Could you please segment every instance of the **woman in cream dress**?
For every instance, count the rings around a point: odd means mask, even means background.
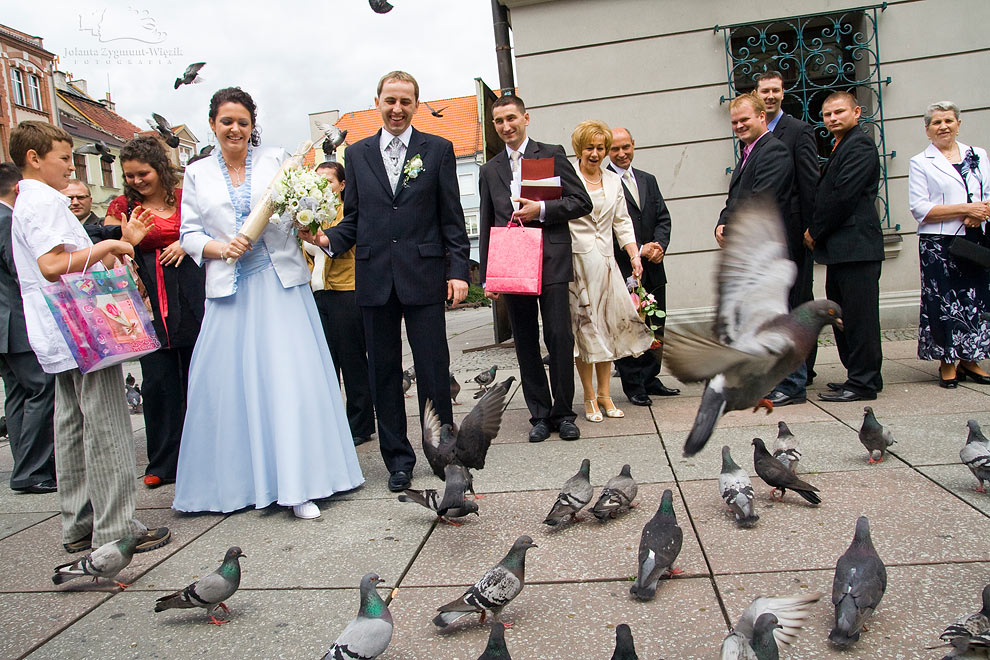
[[[576,168],[593,203],[592,213],[569,222],[572,241],[574,280],[569,284],[572,326],[575,340],[576,365],[584,393],[585,417],[590,422],[603,422],[603,414],[615,418],[625,416],[610,399],[610,380],[613,360],[627,356],[638,356],[650,347],[653,337],[640,318],[627,290],[613,255],[613,233],[617,242],[629,255],[634,274],[638,279],[643,271],[632,223],[629,216],[619,175],[601,167],[613,137],[609,127],[601,121],[585,121],[578,125],[572,135],[572,145],[578,158]]]

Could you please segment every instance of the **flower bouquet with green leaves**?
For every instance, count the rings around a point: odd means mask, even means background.
[[[662,341],[655,335],[660,328],[659,321],[666,316],[665,310],[660,309],[654,295],[646,292],[640,280],[630,277],[625,281],[632,301],[640,317],[650,330],[654,338],[650,348],[655,349],[660,348]]]
[[[275,209],[270,221],[288,233],[294,227],[306,228],[314,234],[321,229],[326,229],[336,217],[339,198],[330,188],[328,179],[318,174],[312,169],[303,167],[285,169],[272,188],[272,201]]]

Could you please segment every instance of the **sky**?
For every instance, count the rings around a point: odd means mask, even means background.
[[[43,39],[45,48],[59,57],[59,69],[86,80],[90,96],[100,99],[109,89],[118,113],[144,129],[152,111],[161,114],[173,125],[187,123],[203,147],[212,136],[207,121],[209,98],[218,88],[237,85],[251,94],[257,105],[263,144],[284,147],[291,152],[309,136],[308,113],[339,109],[341,113],[372,108],[378,79],[389,70],[402,69],[414,75],[420,83],[421,99],[429,100],[474,94],[474,78],[481,77],[493,89],[498,83],[490,0],[390,0],[394,7],[388,14],[374,14],[366,0],[174,0],[167,2],[88,0],[5,3],[0,23]],[[206,61],[201,73],[204,83],[173,89],[173,83],[189,63]]]

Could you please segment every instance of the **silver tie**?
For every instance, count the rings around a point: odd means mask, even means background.
[[[396,189],[401,172],[403,159],[402,154],[404,146],[401,140],[397,136],[392,138],[385,151],[387,158],[385,163],[390,184],[393,191]]]
[[[519,169],[519,162],[522,154],[518,151],[514,151],[510,153],[510,166],[511,172],[516,173]]]
[[[636,202],[638,207],[640,200],[638,186],[633,173],[630,167],[623,176],[623,179],[633,198]]]

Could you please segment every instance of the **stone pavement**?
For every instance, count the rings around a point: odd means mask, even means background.
[[[773,414],[734,412],[724,418],[705,451],[687,460],[680,455],[697,408],[701,387],[688,384],[680,397],[654,399],[653,408],[637,408],[616,397],[627,418],[592,425],[579,418],[582,440],[527,443],[528,417],[520,390],[515,389],[485,469],[475,475],[482,513],[457,528],[435,524],[426,509],[398,502],[385,488],[386,473],[374,442],[358,448],[367,483],[360,489],[319,503],[324,515],[316,521],[297,520],[279,506],[227,515],[180,515],[170,510],[172,486],[148,492],[139,482],[143,464],[135,473],[142,519],[150,525],[170,525],[175,539],[166,548],[138,556],[120,578],[134,584],[127,591],[75,581],[56,589],[51,582],[52,567],[70,558],[60,547],[56,495],[21,495],[0,487],[0,658],[319,658],[358,608],[358,580],[371,570],[400,590],[390,607],[397,627],[386,657],[394,660],[475,659],[482,653],[489,629],[468,616],[443,635],[430,623],[436,607],[457,596],[502,557],[515,537],[528,533],[539,546],[528,553],[528,587],[503,613],[515,626],[505,637],[515,659],[611,658],[616,624],[631,625],[640,659],[715,658],[728,627],[755,596],[819,591],[825,594],[795,646],[781,652],[784,658],[840,658],[825,640],[833,618],[829,595],[835,561],[849,544],[858,515],[870,516],[875,546],[888,567],[888,593],[858,644],[844,657],[941,658],[942,652],[926,650],[949,621],[979,608],[979,592],[990,579],[990,496],[973,492],[976,481],[958,459],[969,417],[990,428],[990,388],[966,383],[954,392],[937,387],[934,364],[916,360],[914,340],[885,342],[884,391],[873,407],[898,440],[889,459],[872,467],[856,437],[863,405],[810,403],[777,409]],[[802,443],[801,473],[822,491],[823,504],[816,509],[789,493],[783,503],[770,503],[767,487],[754,475],[760,521],[753,530],[737,529],[716,492],[722,444],[728,444],[740,466],[752,468],[752,437],[774,438],[778,419],[786,421]],[[604,525],[592,520],[554,530],[540,524],[559,488],[587,456],[596,490],[626,462],[640,483],[638,509]],[[642,525],[652,516],[664,488],[671,488],[685,543],[677,565],[685,573],[662,583],[655,601],[641,604],[628,595]],[[155,598],[215,569],[231,544],[244,548],[242,589],[230,599],[231,623],[217,628],[202,610],[152,612]],[[462,353],[463,349],[491,343],[490,312],[481,308],[447,314],[453,365],[462,384],[491,362],[500,365],[499,378],[518,372],[510,348]],[[814,393],[842,374],[834,347],[822,347]],[[417,488],[440,486],[422,458],[414,474]],[[475,386],[465,384],[454,414],[458,419],[469,411]],[[414,397],[408,399],[410,439],[419,445]],[[140,463],[144,455],[143,419],[132,416]],[[0,473],[11,468],[7,446],[0,448]]]

